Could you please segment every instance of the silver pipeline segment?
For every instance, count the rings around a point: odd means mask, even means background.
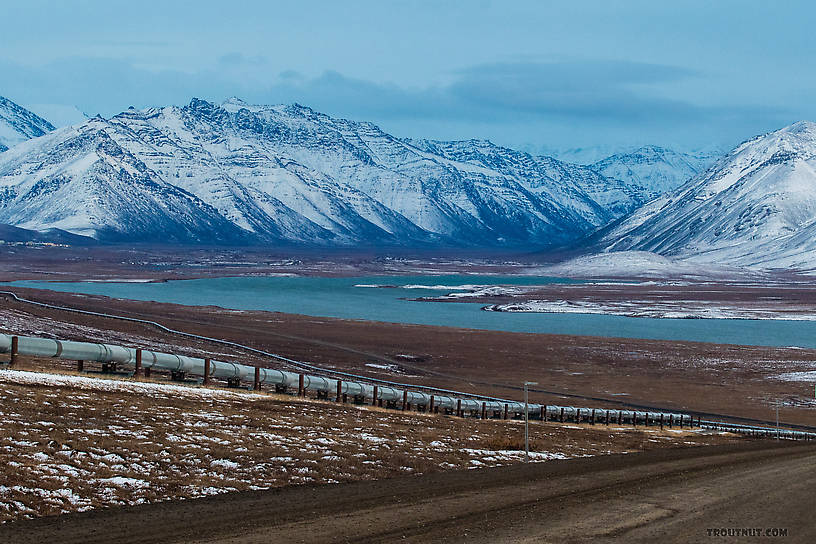
[[[18,336],[18,354],[24,355],[131,365],[136,364],[136,349],[113,345]],[[159,352],[143,349],[141,353],[141,367],[172,372],[177,371],[204,377],[205,365],[204,359]],[[255,367],[236,363],[211,360],[208,377],[226,379],[254,380]],[[431,395],[421,392],[381,386],[378,390],[378,400],[400,402],[405,398],[411,405],[428,405]],[[299,373],[266,368],[259,368],[260,382],[264,384],[297,388],[299,383]],[[329,393],[337,390],[338,379],[306,374],[304,378],[304,389]],[[374,388],[372,384],[340,380],[340,392],[351,397],[361,397],[373,400]],[[462,410],[481,410],[482,401],[465,398],[460,399],[448,396],[434,396],[435,405],[441,408],[454,408],[461,399]],[[8,353],[11,349],[11,336],[0,333],[0,353]],[[495,410],[503,409],[505,403],[494,401],[485,401],[488,409]],[[509,409],[516,412],[523,409],[523,403],[508,402]],[[531,413],[540,413],[541,405],[531,405]]]
[[[9,296],[16,301],[40,307],[88,315],[115,319],[123,321],[143,324],[155,327],[161,331],[199,340],[203,340],[235,348],[283,362],[300,369],[340,376],[344,378],[361,379],[369,383],[408,388],[447,395],[461,395],[458,391],[428,386],[408,384],[375,378],[321,367],[279,355],[231,341],[199,335],[171,328],[155,321],[81,309],[51,304],[30,300],[19,296],[15,293],[10,291],[0,291],[0,295]],[[500,403],[521,404],[503,399],[475,394],[468,397],[485,401],[495,401]]]
[[[796,430],[768,427],[761,427],[705,420],[700,420],[700,427],[702,428],[749,435],[753,436],[772,437],[777,437],[784,439],[803,440],[801,439],[811,440],[816,439],[816,433]]]
[[[368,383],[340,380],[340,393],[347,396],[393,403],[405,402],[415,406],[428,406],[433,396],[435,406],[443,410],[460,410],[464,413],[478,413],[483,410],[488,413],[501,413],[505,411],[516,416],[524,415],[524,403],[500,399],[471,398],[452,395],[432,395],[426,392],[385,386],[377,387],[377,399],[373,398],[375,386]],[[18,336],[18,354],[24,355],[131,365],[136,364],[136,349],[113,345]],[[692,416],[686,414],[621,410],[609,410],[529,404],[530,417],[542,418],[542,408],[547,419],[589,420],[593,413],[595,421],[637,423],[650,421],[656,423],[662,419],[665,423],[690,426],[693,422]],[[141,367],[174,372],[181,372],[204,377],[205,359],[145,350],[141,350]],[[234,379],[254,381],[256,367],[211,359],[209,370],[209,378]],[[259,368],[259,383],[292,388],[298,388],[300,375],[293,372],[264,368]],[[338,379],[305,374],[303,378],[304,389],[328,394],[337,390]],[[0,333],[0,353],[11,352],[12,336]]]

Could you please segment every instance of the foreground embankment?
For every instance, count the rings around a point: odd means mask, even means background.
[[[0,539],[21,544],[57,541],[65,543],[154,543],[201,542],[238,544],[268,542],[319,543],[364,542],[457,542],[480,543],[507,542],[652,542],[677,543],[704,542],[735,535],[735,541],[774,539],[793,542],[811,542],[816,536],[810,499],[816,480],[816,448],[805,444],[743,443],[731,445],[665,450],[441,473],[328,486],[305,485],[266,491],[252,491],[186,501],[128,507],[11,523],[0,527]]]
[[[523,460],[523,421],[485,420],[350,405],[282,395],[125,379],[98,378],[87,375],[42,373],[13,369],[0,372],[0,521],[109,507],[184,499],[239,491],[315,483],[328,484],[448,470],[514,464]],[[609,425],[581,426],[534,422],[531,434],[531,459],[535,462],[605,454],[738,441],[733,435],[696,429],[663,429]],[[14,368],[43,366],[47,361],[21,361]]]

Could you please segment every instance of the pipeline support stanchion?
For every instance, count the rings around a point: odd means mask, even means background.
[[[342,401],[342,381],[338,379],[337,381],[336,402],[341,403]]]
[[[77,372],[83,372],[84,368],[84,360],[77,360]]]
[[[379,389],[377,385],[374,385],[373,388],[372,402],[372,406],[377,406]]]
[[[18,336],[12,336],[11,341],[11,352],[9,366],[15,366],[18,360],[19,354],[19,340]]]
[[[482,420],[486,419],[486,403],[484,402],[482,402],[481,411],[481,418]]]
[[[456,413],[457,417],[463,417],[463,415],[461,407],[461,399],[457,399],[457,408]]]
[[[260,382],[260,367],[256,366],[254,370],[254,390],[256,391],[260,391],[261,387]]]
[[[204,358],[204,374],[202,383],[207,386],[210,382],[210,374],[211,362],[211,358]]]
[[[135,361],[134,378],[139,378],[142,370],[142,349],[137,348],[135,352]]]
[[[408,396],[408,392],[407,390],[403,390],[402,409],[404,412],[407,408],[408,404],[407,398]]]

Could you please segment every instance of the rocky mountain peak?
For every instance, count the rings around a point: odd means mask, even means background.
[[[38,137],[54,130],[54,126],[44,119],[4,97],[0,96],[0,153],[17,144],[28,139]]]

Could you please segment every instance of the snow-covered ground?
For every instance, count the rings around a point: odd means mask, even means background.
[[[679,300],[663,302],[657,301],[627,301],[600,302],[581,300],[531,300],[523,302],[489,305],[482,308],[487,311],[535,313],[567,313],[620,315],[618,316],[676,319],[756,319],[810,321],[816,320],[816,314],[809,311],[781,313],[779,310],[731,306],[721,304]]]
[[[578,278],[618,278],[723,279],[755,277],[760,273],[723,265],[705,264],[667,257],[646,251],[617,251],[594,254],[575,258],[554,265],[527,269],[525,273],[531,275],[545,275]]]

